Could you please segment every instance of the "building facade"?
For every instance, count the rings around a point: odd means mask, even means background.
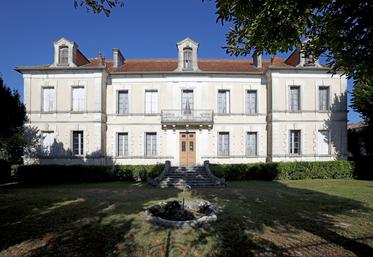
[[[347,107],[346,98],[347,78],[339,74],[331,75],[328,68],[295,50],[287,59],[275,58],[263,61],[261,55],[254,55],[252,60],[198,59],[198,43],[188,38],[176,44],[178,52],[176,59],[161,59],[127,60],[118,48],[114,48],[112,60],[107,60],[103,57],[86,58],[75,43],[63,38],[54,43],[54,64],[39,66],[24,66],[16,68],[24,77],[24,99],[29,119],[29,126],[38,128],[43,135],[43,145],[38,158],[27,161],[43,163],[70,164],[84,163],[97,164],[153,164],[170,160],[173,166],[197,166],[208,160],[212,163],[241,163],[275,161],[326,160],[343,159],[347,157]]]

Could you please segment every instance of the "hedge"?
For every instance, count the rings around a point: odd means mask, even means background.
[[[115,168],[115,175],[117,179],[124,181],[146,181],[147,177],[155,178],[156,177],[160,175],[164,168],[164,164],[157,164],[155,165],[116,165]]]
[[[0,183],[3,183],[11,181],[11,163],[7,161],[1,159],[0,162]]]
[[[218,177],[223,177],[227,180],[288,180],[311,179],[349,179],[354,177],[354,163],[352,162],[341,160],[336,161],[296,162],[259,163],[237,164],[210,164],[210,168],[213,174]]]
[[[15,180],[24,183],[32,184],[65,183],[97,182],[122,180],[123,181],[146,181],[147,177],[156,177],[163,171],[164,165],[158,164],[160,165],[117,165],[113,167],[111,166],[85,165],[22,165],[14,168],[13,175]]]

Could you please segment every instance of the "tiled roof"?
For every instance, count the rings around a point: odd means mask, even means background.
[[[83,64],[77,67],[78,69],[91,68],[89,69],[100,68],[106,68],[108,72],[113,74],[118,73],[131,73],[174,72],[178,66],[178,59],[126,59],[122,66],[115,68],[113,66],[112,60],[106,60],[101,56],[97,56],[99,57],[87,59],[88,63],[82,60]],[[259,68],[255,67],[252,60],[236,59],[199,59],[198,62],[199,72],[205,72],[230,73],[262,73],[270,67],[273,68],[293,68],[296,66],[287,60],[278,57],[274,57],[270,60],[262,60],[263,67]],[[26,69],[49,69],[50,65],[44,65],[46,66],[17,67],[17,70]],[[56,68],[62,68],[61,66]]]
[[[262,72],[270,66],[283,67],[292,67],[284,63],[284,59],[280,58],[274,58],[271,61],[267,60],[263,60],[263,68],[258,68],[254,66],[252,60],[240,60],[218,59],[198,59],[198,65],[200,71],[205,72]],[[125,64],[117,68],[112,68],[112,61],[108,60],[106,62],[108,69],[111,73],[124,72],[171,72],[176,70],[178,65],[177,59],[128,59],[130,60],[125,60]]]

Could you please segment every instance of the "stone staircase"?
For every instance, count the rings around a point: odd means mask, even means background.
[[[225,187],[225,181],[216,177],[209,171],[208,167],[204,166],[188,167],[171,167],[166,165],[164,172],[159,177],[154,180],[155,183],[151,183],[155,186],[158,186],[163,188],[170,187],[184,188],[185,186],[196,187]]]

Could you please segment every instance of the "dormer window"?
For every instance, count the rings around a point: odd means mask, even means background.
[[[68,65],[68,47],[66,46],[60,46],[59,49],[59,65]]]
[[[305,57],[305,61],[304,66],[315,66],[315,63],[316,61],[313,55],[311,54],[306,54]]]
[[[192,49],[188,47],[187,47],[183,49],[183,69],[186,70],[191,70],[193,69],[192,56]]]

